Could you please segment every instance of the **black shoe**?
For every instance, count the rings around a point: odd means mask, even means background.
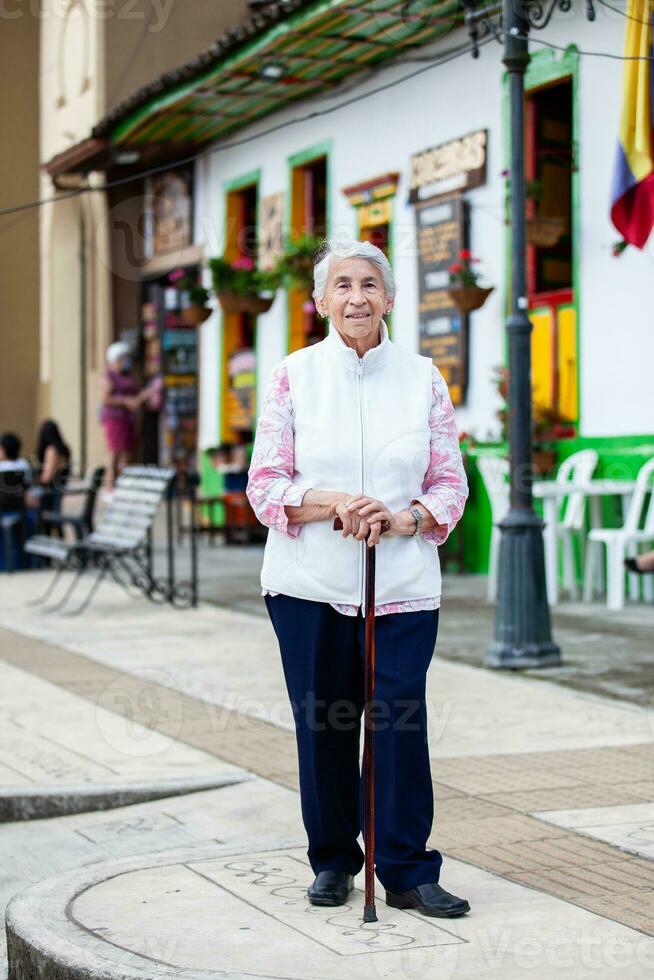
[[[336,906],[344,904],[347,900],[349,893],[354,889],[354,876],[346,872],[331,870],[325,870],[319,872],[311,886],[307,890],[307,896],[312,904],[324,906]]]
[[[415,908],[423,914],[428,916],[443,917],[457,917],[471,910],[467,900],[458,897],[447,892],[438,883],[425,883],[403,893],[395,893],[386,891],[386,904],[391,907],[404,909]]]

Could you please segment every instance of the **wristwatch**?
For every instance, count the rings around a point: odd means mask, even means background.
[[[411,536],[414,536],[420,532],[422,525],[424,521],[424,516],[422,512],[416,507],[412,507],[408,510],[415,519],[416,523],[416,527]]]

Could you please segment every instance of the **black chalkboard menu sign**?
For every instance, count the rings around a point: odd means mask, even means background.
[[[447,292],[449,285],[449,266],[458,260],[460,250],[465,247],[465,217],[464,204],[461,195],[444,198],[436,198],[415,208],[417,229],[419,289],[420,353],[431,358],[439,369],[448,385],[454,406],[465,402],[467,383],[467,317],[454,305]]]

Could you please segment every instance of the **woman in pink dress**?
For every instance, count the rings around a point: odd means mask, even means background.
[[[107,369],[103,379],[101,420],[108,448],[107,490],[112,491],[116,479],[124,467],[132,461],[137,439],[137,409],[150,396],[149,388],[139,389],[129,367],[129,346],[123,342],[114,342],[107,350]]]

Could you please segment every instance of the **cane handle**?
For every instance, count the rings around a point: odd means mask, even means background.
[[[333,526],[333,530],[338,531],[342,531],[344,526],[340,517],[336,517]],[[380,534],[390,531],[390,523],[387,519],[381,522],[381,529]],[[370,533],[370,529],[369,529],[367,537]]]

